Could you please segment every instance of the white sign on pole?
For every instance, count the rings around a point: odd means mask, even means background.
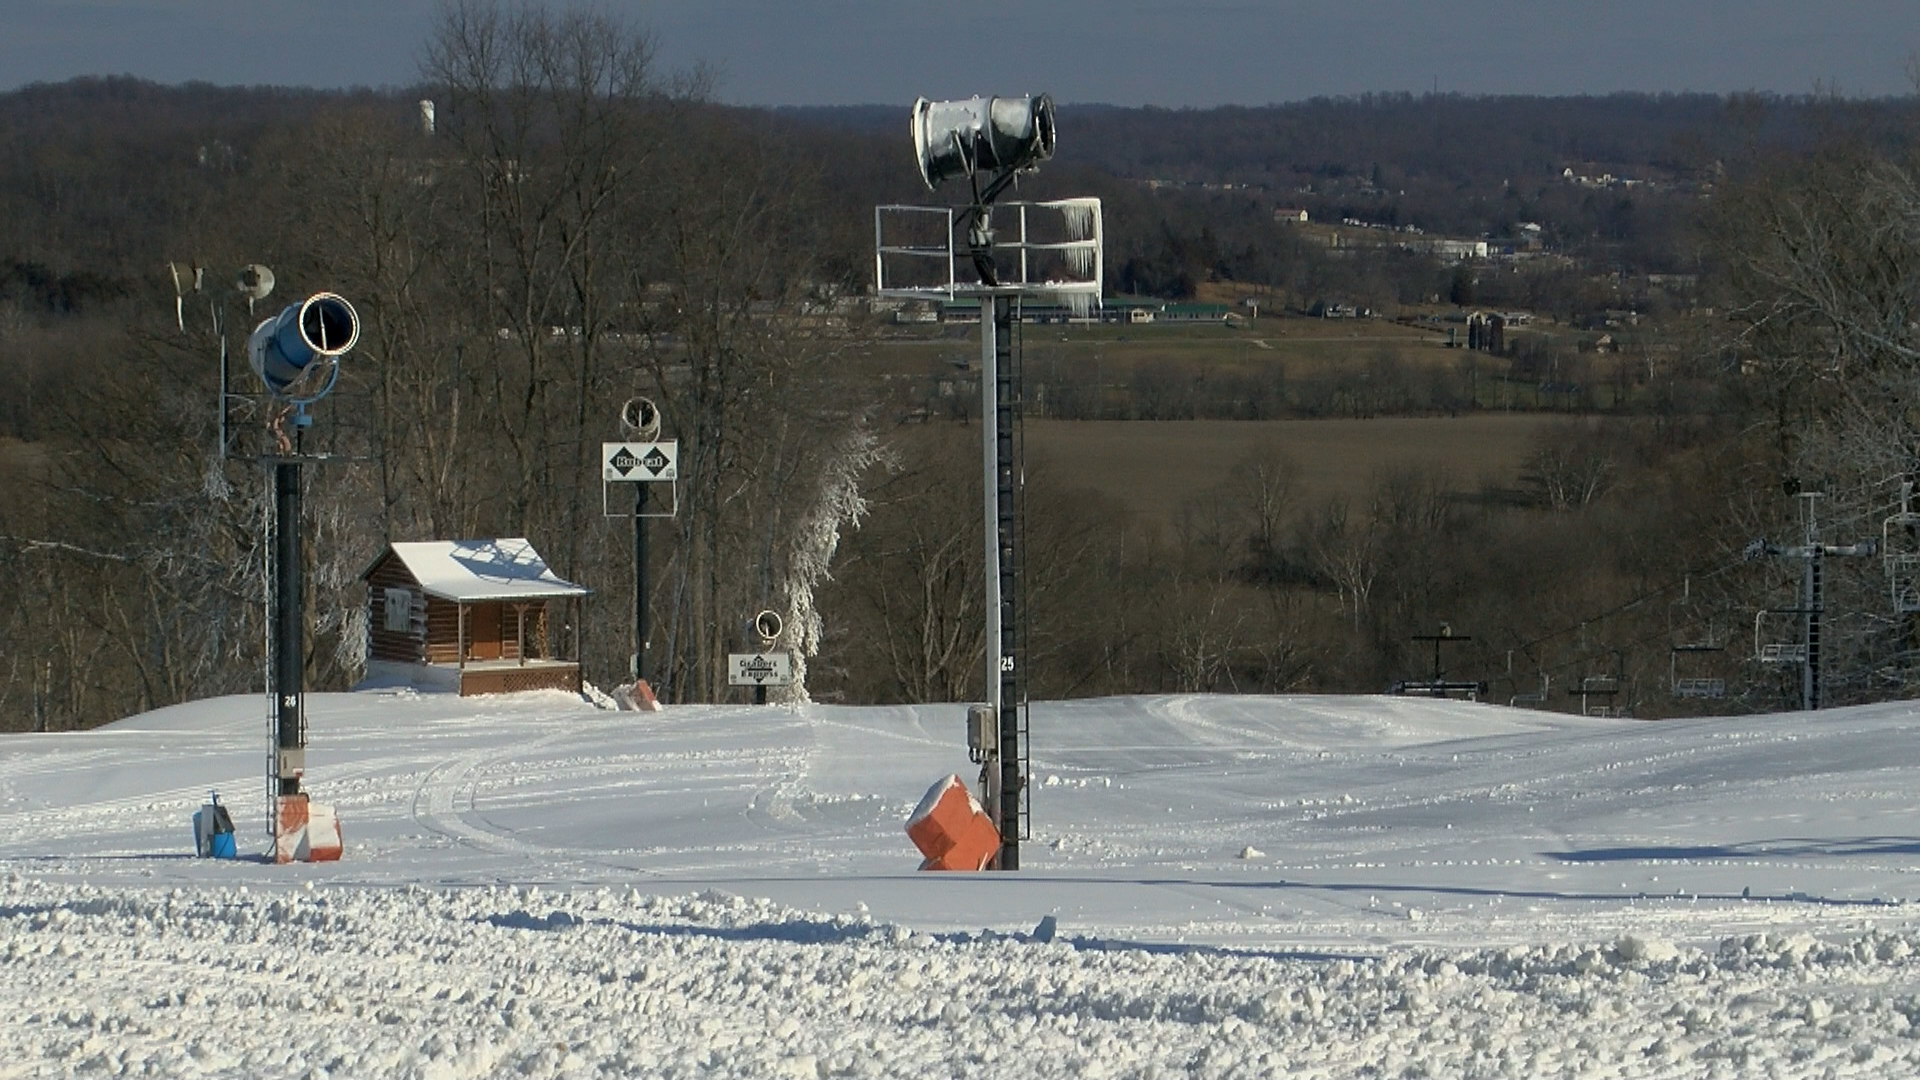
[[[792,683],[792,666],[790,653],[781,652],[746,654],[728,654],[729,686],[786,686]]]
[[[603,479],[608,482],[657,482],[677,480],[677,439],[650,443],[602,443]]]

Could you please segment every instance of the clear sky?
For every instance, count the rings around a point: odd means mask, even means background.
[[[1374,91],[1546,94],[1593,94],[1620,91],[1757,91],[1882,96],[1914,93],[1908,72],[1920,47],[1920,0],[1048,0],[930,3],[919,0],[601,0],[598,7],[652,29],[669,68],[704,60],[720,72],[719,99],[740,104],[896,104],[915,98],[1050,92],[1058,101],[1170,106],[1250,105]],[[159,81],[319,86],[406,85],[416,81],[417,56],[435,21],[435,0],[0,0],[0,89],[85,75],[131,74]]]

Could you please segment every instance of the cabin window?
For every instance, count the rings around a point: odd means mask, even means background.
[[[404,588],[389,587],[384,589],[384,627],[387,632],[402,634],[408,633],[410,629],[412,606],[412,596],[410,591]]]

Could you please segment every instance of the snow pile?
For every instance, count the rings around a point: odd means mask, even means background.
[[[737,1077],[1008,1075],[1411,1076],[1910,1075],[1920,1070],[1920,970],[1914,933],[1871,932],[1829,943],[1802,935],[1749,935],[1704,951],[1626,936],[1609,945],[1397,950],[1378,956],[1133,947],[1087,938],[980,933],[933,935],[857,918],[826,918],[720,893],[666,898],[607,888],[577,892],[522,889],[106,890],[14,877],[0,885],[0,998],[10,1011],[0,1044],[7,1074],[438,1077],[627,1075]]]
[[[923,874],[901,827],[928,783],[966,766],[963,707],[680,707],[657,714],[611,713],[556,692],[478,699],[375,691],[309,697],[309,790],[340,809],[348,848],[339,864],[262,865],[264,703],[258,697],[196,702],[87,733],[0,738],[0,1075],[325,1076],[1431,1076],[1920,1076],[1916,807],[1920,805],[1920,711],[1906,703],[1818,714],[1648,723],[1578,719],[1461,703],[1358,698],[1157,697],[1036,704],[1034,828],[1018,874]],[[193,859],[190,815],[218,787],[239,829],[240,861]]]

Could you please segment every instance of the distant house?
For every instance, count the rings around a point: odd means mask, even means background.
[[[1284,223],[1305,223],[1309,221],[1309,214],[1307,210],[1302,208],[1276,208],[1274,212],[1274,221]]]
[[[1328,319],[1345,318],[1359,318],[1366,314],[1364,310],[1353,304],[1331,299],[1323,299],[1316,302],[1309,310],[1309,316]]]
[[[361,575],[368,588],[369,622],[367,666],[369,678],[401,680],[422,686],[456,691],[463,696],[537,689],[582,690],[578,659],[565,659],[553,645],[552,606],[574,604],[591,591],[556,577],[525,538],[494,539],[392,543]],[[577,658],[577,630],[571,651]]]
[[[1228,305],[1222,304],[1195,303],[1167,303],[1156,315],[1156,321],[1167,322],[1225,322],[1229,313]]]
[[[1099,320],[1104,323],[1115,324],[1145,324],[1155,322],[1158,315],[1167,306],[1167,302],[1156,298],[1120,295],[1104,299],[1098,313]]]
[[[1488,242],[1484,240],[1464,240],[1445,238],[1435,238],[1424,241],[1421,245],[1441,262],[1449,264],[1457,263],[1469,259],[1486,259],[1489,254]]]

